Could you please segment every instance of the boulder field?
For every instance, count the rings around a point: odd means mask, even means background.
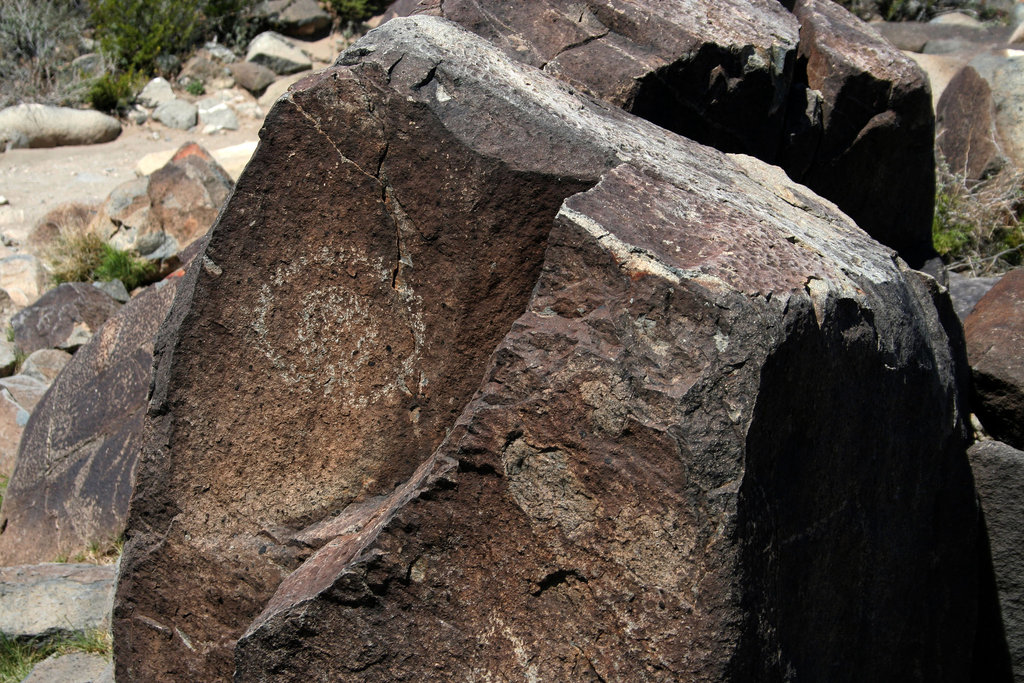
[[[117,680],[355,681],[432,680],[1011,680],[988,552],[967,459],[967,368],[961,329],[945,291],[868,236],[832,203],[755,158],[702,146],[585,94],[441,17],[393,19],[345,52],[334,67],[298,82],[269,112],[256,153],[221,213],[204,251],[184,277],[155,347],[153,385],[113,611]]]

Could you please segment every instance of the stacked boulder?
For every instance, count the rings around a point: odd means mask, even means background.
[[[218,220],[200,262],[186,274],[156,346],[153,390],[115,601],[115,657],[118,680],[391,680],[515,678],[541,680],[696,680],[1009,680],[988,557],[965,451],[969,438],[960,327],[945,292],[873,240],[830,202],[753,157],[711,150],[587,96],[549,75],[551,62],[589,44],[635,66],[622,32],[600,34],[584,13],[554,51],[514,37],[496,45],[436,16],[393,20],[360,41],[332,68],[294,87],[269,113],[260,146]],[[744,52],[750,70],[771,82],[798,53],[796,23],[766,3],[759,10],[790,26],[773,45]],[[862,139],[889,140],[884,121],[910,122],[888,108],[865,121]],[[741,96],[743,79],[724,66],[717,70],[723,96]],[[764,32],[733,7],[724,26]],[[643,17],[623,11],[600,18],[636,27]],[[509,58],[510,52],[545,60],[543,70]],[[793,91],[766,88],[782,101]]]

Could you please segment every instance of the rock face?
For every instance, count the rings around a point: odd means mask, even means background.
[[[0,633],[10,638],[34,638],[104,627],[109,624],[111,602],[114,589],[115,570],[113,566],[61,563],[6,567],[0,566]]]
[[[973,67],[966,66],[953,77],[939,101],[936,113],[936,145],[953,173],[962,174],[966,180],[977,181],[987,177],[1000,170],[1007,163],[1002,153],[995,126],[992,93],[988,84]]]
[[[121,133],[121,124],[117,119],[94,110],[82,110],[38,104],[20,104],[0,110],[0,138],[13,141],[13,146],[36,148],[103,143],[115,139]]]
[[[972,407],[986,430],[994,437],[1018,449],[1024,449],[1024,269],[1016,269],[1006,274],[977,304],[964,324],[968,351],[974,380],[975,400]]]
[[[173,300],[176,279],[137,296],[102,326],[91,342],[79,350],[38,406],[26,426],[0,514],[0,564],[33,563],[80,551],[91,542],[103,542],[117,537],[123,530],[136,462],[143,435],[143,420],[151,374],[153,339]]]
[[[954,312],[933,281],[903,267],[829,203],[754,158],[724,155],[584,97],[446,21],[423,17],[390,22],[358,43],[335,66],[296,85],[269,113],[259,148],[212,233],[200,267],[189,269],[157,344],[154,386],[119,578],[114,628],[118,680],[263,680],[586,679],[776,680],[794,671],[810,680],[964,680],[971,671],[978,617],[979,517],[964,451],[968,432],[956,379],[964,373],[943,328],[958,332]]]
[[[538,67],[580,89],[686,137],[728,152],[747,153],[784,168],[790,176],[834,201],[866,231],[916,264],[931,255],[931,220],[934,197],[934,122],[926,77],[915,64],[843,8],[829,1],[731,0],[711,3],[680,0],[636,3],[623,0],[549,0],[527,4],[481,0],[430,0],[393,7],[393,14],[416,12],[441,15],[495,43],[510,57]]]
[[[72,351],[84,344],[103,323],[121,307],[119,303],[103,292],[87,283],[63,283],[40,297],[36,302],[13,317],[14,340],[23,352],[31,353],[39,349],[59,348]]]
[[[249,45],[246,56],[246,61],[262,65],[270,69],[277,74],[290,74],[310,69],[312,65],[311,60],[290,40],[272,31],[267,31],[255,37]]]
[[[1016,680],[1024,679],[1024,528],[1020,525],[1024,514],[1024,452],[997,441],[984,441],[972,446],[968,452],[989,538],[1004,627]]]

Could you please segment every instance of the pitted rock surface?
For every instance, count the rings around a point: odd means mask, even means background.
[[[87,283],[63,283],[46,293],[35,302],[21,311],[12,318],[15,342],[23,352],[30,353],[40,349],[58,348],[73,351],[83,345],[102,324],[120,308],[121,304],[105,293]]]
[[[759,160],[706,148],[578,93],[449,22],[424,17],[393,21],[363,38],[330,69],[301,81],[270,111],[258,150],[221,215],[199,264],[188,270],[157,344],[154,386],[119,580],[114,629],[118,679],[235,680],[578,679],[764,680],[796,668],[810,679],[906,678],[956,680],[971,671],[978,615],[979,518],[964,451],[967,439],[953,309],[933,280],[909,270],[834,207]],[[851,375],[865,398],[849,396]]]
[[[173,300],[176,280],[168,280],[160,289],[155,287],[131,300],[104,324],[90,342],[75,354],[36,408],[26,426],[0,514],[0,564],[17,564],[47,561],[84,550],[91,542],[107,543],[123,531],[138,453],[143,437],[143,421],[151,376],[152,350],[155,335]]]

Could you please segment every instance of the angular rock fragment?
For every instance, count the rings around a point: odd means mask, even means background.
[[[34,411],[22,437],[16,461],[0,511],[0,565],[40,562],[83,550],[91,543],[107,543],[122,532],[143,432],[143,420],[151,374],[153,339],[173,300],[176,279],[158,288],[151,288],[122,307],[71,360]]]
[[[39,349],[61,348],[72,352],[85,343],[102,324],[121,307],[119,303],[103,292],[87,283],[76,282],[62,284],[42,296],[34,303],[21,311],[12,318],[15,342],[24,353],[31,353]]]
[[[995,114],[991,88],[972,66],[966,66],[955,75],[946,88],[936,110],[936,147],[942,154],[952,173],[963,176],[966,180],[976,182],[995,174],[1008,162],[1002,152],[994,118]]]
[[[837,203],[859,226],[916,265],[931,256],[931,215],[934,197],[933,122],[927,79],[915,64],[841,6],[826,0],[730,0],[712,3],[689,0],[630,2],[623,0],[546,0],[524,4],[485,0],[427,0],[417,3],[395,3],[388,15],[414,12],[441,15],[491,41],[512,58],[534,65],[578,88],[677,133],[724,151],[750,154],[784,168],[790,176]]]
[[[975,397],[972,407],[985,428],[993,437],[1018,449],[1024,449],[1024,269],[1018,268],[1006,274],[982,297],[964,323],[967,346],[972,371]]]
[[[964,451],[968,433],[957,380],[963,369],[944,329],[955,331],[955,314],[932,280],[909,271],[830,204],[761,162],[700,146],[577,93],[445,21],[424,17],[394,21],[365,37],[332,68],[297,85],[270,111],[259,148],[214,229],[200,265],[189,270],[157,344],[154,386],[119,580],[114,629],[118,679],[245,680],[601,679],[769,680],[794,670],[811,680],[964,678],[972,667],[979,587],[978,513]]]

